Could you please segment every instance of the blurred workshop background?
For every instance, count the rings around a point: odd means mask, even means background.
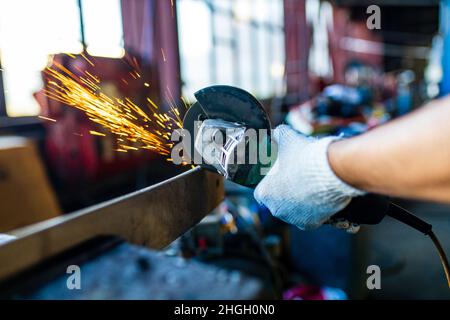
[[[191,168],[170,163],[165,156],[149,150],[117,150],[117,142],[109,132],[82,112],[48,96],[49,79],[45,67],[58,65],[75,74],[88,73],[98,77],[101,90],[112,97],[127,97],[139,105],[146,105],[148,97],[162,110],[194,102],[194,91],[213,84],[227,84],[244,88],[262,101],[274,125],[285,121],[301,132],[314,135],[335,134],[356,135],[420,107],[425,102],[450,93],[450,0],[385,0],[373,1],[341,0],[110,0],[5,0],[0,2],[0,229],[3,233],[106,201],[167,179]],[[387,218],[379,225],[365,228],[356,236],[328,227],[311,232],[301,232],[274,219],[253,201],[252,190],[226,183],[226,199],[218,209],[167,249],[171,253],[250,274],[263,282],[272,296],[282,296],[286,299],[407,298],[449,298],[448,289],[435,248],[426,237]],[[399,200],[405,206],[434,225],[445,249],[450,253],[450,206]],[[366,290],[366,267],[371,264],[379,265],[383,271],[382,290]],[[381,28],[368,28],[368,19],[375,11],[367,12],[368,5],[380,6]]]

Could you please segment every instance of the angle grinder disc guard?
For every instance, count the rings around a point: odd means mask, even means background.
[[[197,100],[187,111],[183,120],[183,128],[189,131],[191,135],[190,147],[193,152],[196,152],[194,147],[195,139],[194,135],[195,131],[195,121],[201,121],[207,119],[221,119],[226,121],[238,123],[243,125],[248,129],[267,129],[269,136],[271,126],[269,118],[261,103],[250,93],[242,89],[236,87],[223,85],[216,85],[207,87],[198,91],[194,94]]]

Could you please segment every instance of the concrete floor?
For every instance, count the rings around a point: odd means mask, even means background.
[[[436,249],[428,237],[388,217],[378,225],[367,228],[369,235],[369,246],[370,250],[368,260],[369,264],[379,265],[381,269],[381,290],[371,290],[368,296],[372,299],[450,299],[450,293]],[[433,229],[447,254],[450,258],[450,206],[418,202],[406,202],[394,201],[433,225]]]

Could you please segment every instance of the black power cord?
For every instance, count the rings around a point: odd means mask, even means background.
[[[380,223],[386,215],[387,215],[421,232],[428,236],[429,236],[437,250],[443,267],[449,288],[450,288],[450,269],[447,257],[437,237],[432,230],[432,225],[429,224],[416,216],[404,208],[392,202],[389,197],[373,194],[368,194],[364,196],[354,198],[346,208],[332,217],[330,220],[331,223],[341,220],[345,220],[357,224],[365,224],[372,225]]]
[[[430,237],[432,241],[438,252],[440,260],[442,264],[449,288],[450,288],[450,268],[448,260],[444,250],[443,250],[442,246],[434,232],[432,230],[432,226],[419,218],[407,210],[394,203],[390,202],[389,207],[386,214],[391,217],[421,232]]]

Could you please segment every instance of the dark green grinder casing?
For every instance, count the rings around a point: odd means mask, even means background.
[[[265,159],[261,162],[260,154],[271,155],[271,144],[270,133],[271,125],[267,114],[260,102],[252,95],[248,92],[236,87],[221,85],[217,85],[204,88],[198,91],[194,94],[197,100],[186,113],[183,122],[183,128],[189,131],[191,137],[190,141],[183,141],[183,143],[191,143],[187,148],[191,151],[190,160],[198,159],[202,159],[195,147],[195,135],[197,131],[199,122],[208,119],[219,119],[228,122],[241,125],[247,129],[254,129],[257,134],[256,137],[257,141],[250,141],[254,136],[250,135],[242,142],[246,144],[246,153],[250,153],[257,154],[257,162],[239,164],[232,174],[225,174],[228,179],[236,183],[253,188],[260,182],[272,164]],[[201,166],[209,170],[221,173],[215,166],[207,164],[203,162]],[[260,135],[260,129],[263,129],[264,135]],[[259,150],[254,150],[256,145]]]

